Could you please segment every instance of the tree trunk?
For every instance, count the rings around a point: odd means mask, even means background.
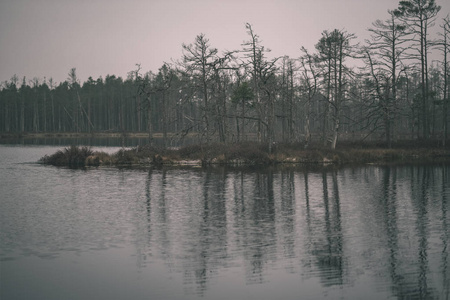
[[[241,110],[242,121],[241,132],[242,140],[244,141],[246,140],[245,133],[245,101],[246,100],[242,99],[242,112]]]
[[[148,138],[148,142],[150,146],[153,146],[153,134],[152,121],[151,112],[152,114],[151,107],[151,101],[149,97],[147,100],[147,124]]]
[[[338,138],[338,135],[340,124],[339,110],[337,108],[336,110],[334,119],[333,130],[333,135],[332,139],[331,148],[332,150],[336,149],[337,142]]]
[[[447,17],[444,21],[445,23],[443,27],[444,29],[444,49],[443,47],[444,53],[444,77],[443,100],[443,129],[442,144],[445,149],[446,145],[446,142],[448,130],[448,123],[447,125],[448,119],[447,120],[448,114],[448,102],[449,98],[448,77],[448,51],[447,36],[448,32],[449,20]]]

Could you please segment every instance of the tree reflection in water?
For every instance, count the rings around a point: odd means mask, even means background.
[[[425,167],[381,167],[370,166],[338,170],[333,169],[316,171],[271,168],[247,170],[228,170],[224,168],[201,170],[163,169],[149,171],[146,183],[146,243],[144,251],[149,260],[162,260],[170,271],[182,274],[186,292],[203,295],[210,285],[225,279],[231,269],[237,277],[241,276],[247,285],[267,283],[283,268],[287,274],[300,274],[299,280],[319,279],[322,288],[341,287],[359,282],[361,276],[367,277],[388,289],[396,297],[441,298],[449,295],[448,252],[448,196],[450,192],[447,166]]]
[[[317,266],[322,283],[326,286],[337,285],[342,285],[343,281],[344,265],[344,257],[342,243],[343,243],[341,225],[339,190],[336,173],[335,171],[328,173],[324,171],[321,175],[323,192],[322,201],[314,201],[314,203],[310,203],[310,196],[306,193],[307,217],[308,229],[307,236],[308,248],[313,258],[315,258],[314,262]],[[305,192],[309,193],[307,173],[305,175]],[[330,186],[332,189],[331,196],[329,191]],[[328,181],[331,176],[331,186]]]

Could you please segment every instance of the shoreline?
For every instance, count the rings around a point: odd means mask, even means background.
[[[147,146],[141,146],[120,150],[112,154],[108,154],[104,152],[93,151],[90,147],[82,147],[72,146],[44,156],[37,162],[48,165],[72,167],[95,167],[102,166],[125,167],[167,167],[174,166],[193,167],[226,166],[238,167],[242,166],[307,165],[330,165],[339,166],[355,164],[382,164],[405,163],[450,163],[450,149],[446,149],[434,147],[406,147],[390,149],[375,147],[360,148],[348,146],[332,150],[321,147],[304,149],[297,144],[283,144],[275,146],[272,153],[268,153],[266,144],[248,143],[231,144],[191,145],[178,148],[168,148],[164,149]]]
[[[124,137],[129,138],[148,138],[149,134],[145,132],[119,132],[113,131],[115,132],[36,132],[6,133],[0,133],[0,139],[28,139],[51,138],[120,138]],[[152,138],[162,138],[164,134],[160,133],[154,133]],[[169,137],[170,137],[174,134],[170,134]]]

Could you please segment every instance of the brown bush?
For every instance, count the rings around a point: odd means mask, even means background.
[[[58,166],[67,166],[76,168],[77,167],[85,167],[86,158],[90,156],[94,153],[91,148],[86,146],[80,147],[75,146],[71,146],[63,149],[56,152],[55,154],[48,156],[47,155],[38,160],[43,163]]]

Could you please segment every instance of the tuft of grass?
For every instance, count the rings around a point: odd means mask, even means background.
[[[41,158],[39,162],[52,165],[59,166],[66,166],[74,168],[82,167],[86,166],[86,159],[94,154],[90,147],[85,146],[81,147],[73,146],[71,146],[58,151],[52,155],[49,156],[47,155]]]

